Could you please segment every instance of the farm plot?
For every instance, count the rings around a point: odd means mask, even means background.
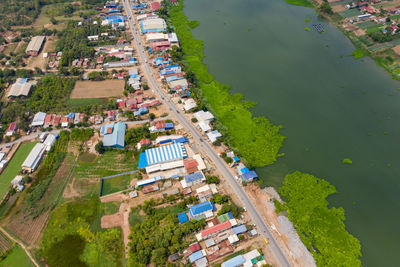
[[[73,90],[71,94],[71,99],[83,99],[98,98],[102,98],[115,97],[122,96],[124,88],[124,80],[106,80],[104,81],[77,81]]]
[[[130,182],[134,178],[134,174],[126,175],[124,175],[103,180],[103,184],[101,194],[101,196],[103,196],[118,192],[129,188]]]
[[[0,262],[0,266],[18,266],[29,267],[33,267],[35,266],[30,260],[23,249],[18,245],[16,245],[6,257],[6,258],[1,261]]]
[[[9,250],[13,247],[13,243],[4,233],[0,231],[0,254],[1,254]]]
[[[22,164],[30,152],[37,142],[30,142],[32,143],[27,143],[20,146],[16,152],[12,159],[6,168],[0,176],[0,199],[2,199],[9,189],[11,180],[12,180],[20,173],[21,167]]]
[[[341,12],[340,11],[340,15],[341,15],[346,18],[358,16],[363,14],[357,9],[349,9]]]

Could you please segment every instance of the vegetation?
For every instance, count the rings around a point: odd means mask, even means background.
[[[169,208],[156,209],[151,206],[154,205],[154,201],[145,203],[144,211],[146,212],[146,217],[144,217],[142,222],[139,222],[131,228],[130,241],[129,261],[131,266],[145,266],[152,263],[156,266],[163,266],[166,264],[168,255],[175,253],[188,246],[191,242],[184,237],[202,228],[205,224],[204,219],[199,221],[190,221],[183,224],[178,224],[177,214],[182,211],[181,209]]]
[[[76,128],[73,128],[71,131],[71,140],[76,141],[82,141],[82,142],[86,141],[91,137],[93,136],[94,132],[95,131],[91,128],[84,128],[80,129]]]
[[[294,5],[308,7],[312,7],[312,4],[307,0],[285,0],[286,2],[286,3]]]
[[[222,207],[218,212],[218,215],[221,215],[230,212],[232,213],[233,217],[238,218],[239,218],[241,214],[244,210],[244,209],[238,206],[232,201],[229,202],[231,203],[225,203]]]
[[[359,48],[355,50],[355,52],[354,50],[352,54],[354,59],[358,59],[364,57],[366,55],[364,51],[361,49]]]
[[[345,217],[343,208],[328,207],[327,197],[336,192],[335,187],[324,180],[318,178],[311,175],[298,172],[295,172],[286,176],[282,187],[279,189],[279,193],[286,199],[284,206],[287,210],[289,219],[294,225],[302,241],[313,255],[316,261],[318,266],[360,266],[361,248],[359,240],[346,231],[344,221]]]
[[[27,105],[30,111],[35,112],[41,111],[43,112],[58,111],[67,109],[67,102],[70,94],[74,88],[75,80],[54,75],[49,75],[44,77],[39,81],[37,85],[33,90],[32,94],[27,101]]]
[[[31,261],[24,251],[19,245],[15,245],[11,251],[9,253],[4,259],[0,261],[0,266],[18,266],[29,267],[33,267],[35,266]]]
[[[32,142],[30,143],[22,144],[17,151],[8,165],[5,169],[0,176],[0,199],[2,199],[6,193],[10,188],[10,182],[19,174],[21,170],[21,166],[30,152],[37,142]]]
[[[56,203],[50,203],[50,206],[44,203],[40,202],[41,199],[47,190],[52,180],[61,164],[66,157],[66,153],[67,147],[69,140],[69,131],[62,131],[59,138],[55,144],[47,155],[43,163],[37,173],[33,183],[27,190],[28,194],[26,198],[26,205],[25,210],[34,218],[38,216],[49,208]]]
[[[98,230],[100,207],[100,203],[97,196],[91,196],[93,197],[81,199],[71,202],[66,203],[55,209],[43,236],[40,254],[46,261],[49,266],[122,266],[123,245],[121,235],[121,230],[117,228],[108,229],[103,231]]]
[[[129,175],[124,175],[108,179],[104,179],[103,181],[102,196],[110,194],[124,190],[128,189],[131,180],[133,175],[131,174],[132,175],[127,174]]]
[[[352,164],[353,163],[351,159],[349,158],[344,158],[342,161],[343,164]]]
[[[253,117],[251,113],[248,109],[256,104],[245,100],[241,94],[235,94],[233,95],[229,93],[229,86],[217,83],[202,62],[203,56],[203,43],[193,37],[188,26],[189,22],[183,12],[183,3],[181,0],[178,5],[168,5],[169,17],[173,24],[180,41],[184,58],[190,72],[194,73],[196,77],[196,82],[198,90],[194,89],[200,99],[205,100],[207,107],[212,110],[221,124],[217,125],[219,130],[225,134],[225,141],[234,149],[238,150],[251,166],[264,166],[275,162],[280,148],[284,139],[279,133],[280,126],[276,126],[271,123],[265,117]]]

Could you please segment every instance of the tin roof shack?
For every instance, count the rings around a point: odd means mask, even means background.
[[[12,136],[15,131],[17,130],[17,124],[14,120],[14,122],[11,122],[7,130],[6,135],[7,136]]]
[[[44,36],[34,36],[30,41],[25,51],[26,53],[27,54],[31,56],[37,56],[42,47],[46,37]]]
[[[25,160],[22,165],[22,169],[26,171],[31,172],[35,171],[39,164],[45,151],[46,146],[42,143],[37,143],[31,151]]]
[[[184,188],[198,184],[199,184],[206,180],[204,174],[200,171],[185,176],[183,180],[181,180],[182,187]]]
[[[192,219],[194,219],[198,220],[204,218],[209,218],[213,216],[213,211],[217,210],[216,209],[214,205],[211,201],[206,201],[193,206],[189,208],[189,215],[190,215]]]
[[[231,220],[218,224],[206,229],[201,231],[200,233],[196,235],[197,240],[200,241],[206,239],[207,239],[220,233],[232,228],[233,225],[234,227],[237,223],[235,219],[231,219]]]
[[[32,86],[37,83],[36,82],[36,81],[29,82],[28,79],[29,78],[18,78],[14,84],[11,87],[8,93],[7,97],[18,97],[22,96],[26,97],[28,96]]]
[[[125,144],[124,142],[125,138],[125,133],[126,127],[125,123],[119,122],[115,124],[114,124],[112,128],[112,132],[111,133],[105,132],[104,135],[103,142],[103,146],[108,147],[124,148]]]
[[[218,193],[218,192],[217,188],[215,184],[208,184],[196,189],[196,195],[199,199],[204,201],[208,198],[212,197],[213,195]]]
[[[142,190],[143,193],[146,194],[154,192],[159,191],[159,186],[157,185],[146,185],[148,186],[144,186]]]

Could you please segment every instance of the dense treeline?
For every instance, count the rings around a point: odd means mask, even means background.
[[[279,210],[287,209],[289,219],[294,225],[302,241],[313,255],[316,261],[318,266],[360,266],[361,248],[359,240],[346,231],[344,221],[345,217],[343,208],[328,207],[329,203],[326,199],[329,195],[336,193],[335,187],[326,181],[308,174],[296,172],[286,176],[282,187],[279,189],[279,193],[287,200],[283,205],[276,203]]]
[[[152,263],[156,266],[166,266],[168,256],[179,251],[180,250],[187,247],[190,243],[184,239],[186,235],[191,234],[202,228],[205,224],[204,219],[197,221],[193,220],[180,225],[175,212],[173,212],[173,208],[165,208],[159,209],[151,208],[149,209],[144,209],[147,215],[142,222],[132,227],[130,237],[130,249],[129,256],[130,266],[145,266]]]
[[[65,110],[67,106],[67,101],[73,89],[75,84],[75,80],[70,78],[66,78],[59,76],[53,75],[49,75],[42,78],[34,89],[32,93],[27,102],[27,106],[30,111],[35,112],[41,111],[44,112]]]

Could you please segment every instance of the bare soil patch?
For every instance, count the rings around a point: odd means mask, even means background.
[[[77,81],[71,95],[71,99],[88,98],[98,98],[115,97],[122,96],[124,88],[124,80],[106,80],[104,81]]]
[[[400,55],[400,45],[398,45],[392,48],[394,52],[398,55]]]
[[[354,31],[354,34],[357,36],[362,36],[366,34],[365,30],[361,29],[358,29]]]

